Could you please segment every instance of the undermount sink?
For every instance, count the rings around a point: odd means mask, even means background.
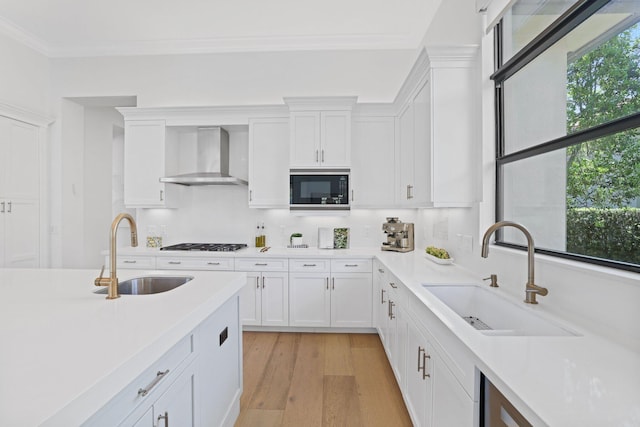
[[[481,334],[495,336],[575,336],[580,335],[560,325],[533,312],[527,307],[521,306],[498,294],[495,290],[473,284],[465,285],[437,284],[422,284],[423,288],[440,300]]]
[[[185,284],[194,278],[191,276],[144,276],[123,281],[118,283],[118,293],[124,295],[141,295],[161,293],[174,289]],[[106,286],[94,292],[98,294],[107,294],[108,290]]]

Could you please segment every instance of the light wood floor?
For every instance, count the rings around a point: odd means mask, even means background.
[[[263,427],[284,426],[299,427],[326,426],[365,427],[399,427],[412,425],[398,387],[378,336],[374,334],[346,334],[243,332],[244,390],[241,400],[241,412],[235,427]]]

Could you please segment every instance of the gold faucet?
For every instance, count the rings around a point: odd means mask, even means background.
[[[114,219],[111,225],[110,236],[110,277],[103,277],[104,267],[103,266],[99,277],[95,279],[94,286],[108,286],[108,294],[106,299],[115,299],[121,297],[118,293],[118,281],[116,271],[116,241],[117,229],[120,222],[125,219],[129,222],[131,230],[131,246],[135,247],[138,245],[137,236],[137,227],[135,221],[131,215],[126,213],[121,213]]]
[[[548,294],[548,289],[535,285],[534,278],[534,244],[533,239],[529,231],[523,225],[509,221],[500,221],[489,227],[486,231],[483,238],[481,254],[482,258],[487,258],[489,251],[489,237],[498,229],[507,226],[514,227],[522,231],[527,239],[528,263],[528,279],[525,292],[525,303],[533,304],[537,304],[536,297],[537,294],[544,296]]]

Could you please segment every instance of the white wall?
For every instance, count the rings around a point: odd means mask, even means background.
[[[7,37],[0,33],[0,57],[3,58],[0,68],[0,102],[24,108],[32,112],[44,115],[47,111],[50,80],[49,59],[43,55]]]

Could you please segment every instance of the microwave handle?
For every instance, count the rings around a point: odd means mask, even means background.
[[[354,190],[351,190],[351,200],[353,203],[354,199]]]

